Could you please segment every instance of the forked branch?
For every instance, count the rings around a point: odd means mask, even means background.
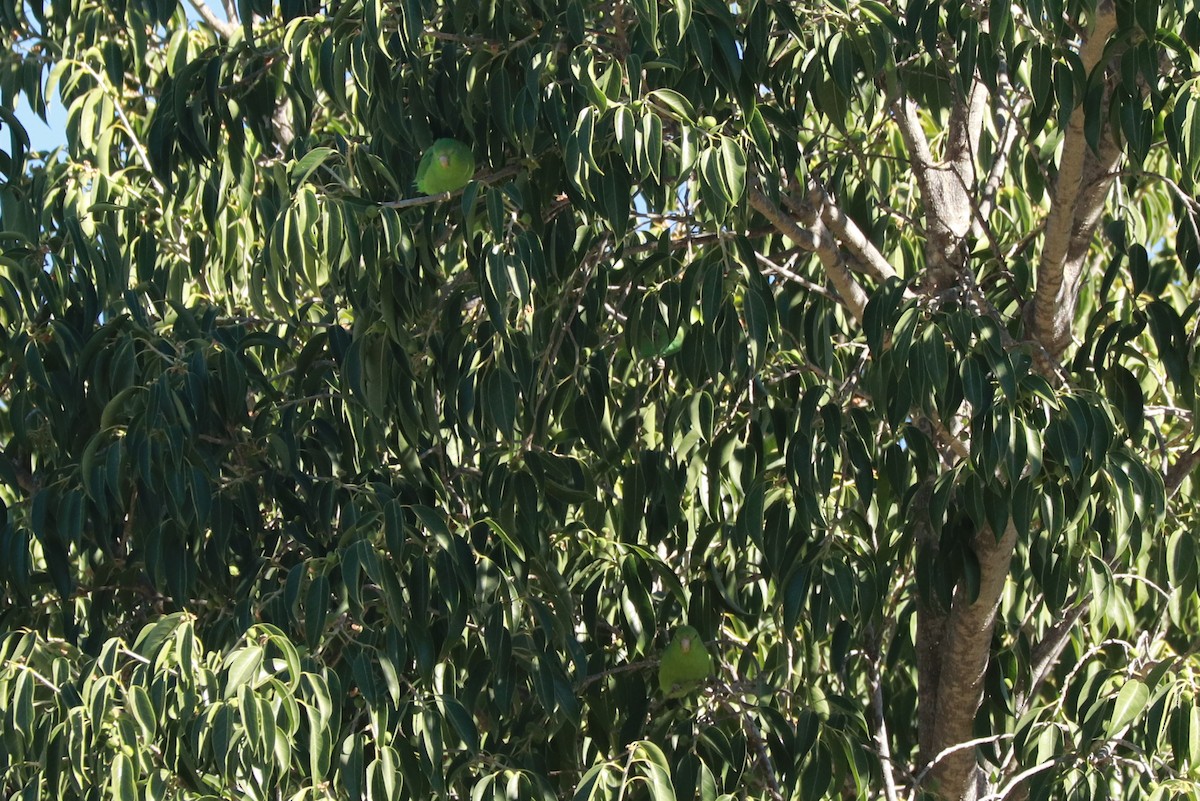
[[[866,293],[854,277],[844,259],[830,230],[818,217],[803,226],[783,211],[757,188],[751,188],[749,194],[750,206],[761,214],[781,233],[805,250],[816,253],[836,290],[855,318],[861,323],[868,299]]]

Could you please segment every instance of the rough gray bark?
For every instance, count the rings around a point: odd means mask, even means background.
[[[925,654],[917,667],[927,669],[919,674],[920,744],[923,763],[930,766],[926,786],[942,798],[974,800],[982,779],[973,747],[950,750],[973,739],[974,720],[982,700],[984,679],[991,653],[991,642],[997,608],[1008,574],[1016,541],[1016,528],[1010,523],[998,541],[990,529],[981,530],[974,538],[973,549],[979,561],[981,576],[979,596],[972,604],[959,586],[948,615],[926,619],[932,630],[926,647],[933,646],[932,633],[937,632],[936,652]]]
[[[976,159],[988,98],[986,87],[980,81],[973,81],[969,94],[951,110],[944,156],[940,162],[935,160],[923,131],[916,106],[910,99],[901,96],[893,105],[893,113],[906,146],[925,210],[926,236],[926,261],[923,279],[927,291],[935,292],[954,284],[965,261],[962,244],[973,225],[977,193]]]

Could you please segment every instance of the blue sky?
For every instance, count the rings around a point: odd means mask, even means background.
[[[66,145],[67,110],[56,96],[47,100],[47,122],[43,122],[21,98],[15,112],[29,136],[31,150],[39,152]],[[200,17],[191,5],[185,3],[184,7],[190,24],[195,24]],[[219,18],[225,18],[221,2],[209,2]],[[7,131],[0,135],[0,147],[7,147]]]
[[[44,123],[25,103],[16,108],[16,113],[29,135],[32,150],[42,151],[65,145],[66,122],[67,118],[65,107],[55,97],[55,101],[48,109],[48,123]]]

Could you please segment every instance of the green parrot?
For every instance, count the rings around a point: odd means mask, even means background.
[[[713,675],[713,664],[711,656],[704,645],[699,633],[694,627],[685,625],[678,628],[673,639],[661,658],[659,673],[659,679],[662,690],[668,698],[683,696],[695,689],[696,685]]]
[[[435,141],[424,153],[417,168],[415,184],[418,190],[427,195],[434,195],[458,190],[465,186],[473,177],[475,170],[475,161],[471,148],[455,139],[442,138]]]

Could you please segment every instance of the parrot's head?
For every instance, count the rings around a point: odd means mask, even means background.
[[[689,626],[681,626],[676,633],[675,640],[678,644],[680,651],[685,654],[689,654],[695,644],[699,642],[700,638],[699,632],[693,627]]]

